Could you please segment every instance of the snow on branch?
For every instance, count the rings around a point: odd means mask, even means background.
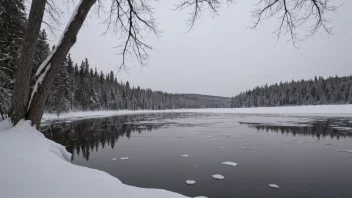
[[[54,48],[47,58],[42,62],[35,74],[35,77],[37,77],[41,75],[41,73],[43,73],[45,68],[48,66],[53,56],[56,52],[58,45],[59,47],[63,39],[64,38],[69,26],[75,18],[77,14],[79,8],[83,1],[84,0],[80,0],[79,4],[76,7],[74,11],[71,16],[71,17],[66,26],[65,29],[62,34],[57,45]]]
[[[35,94],[38,90],[39,85],[42,84],[43,81],[46,75],[50,68],[50,62],[45,68],[44,72],[40,74],[40,75],[36,81],[33,89],[31,93],[31,95],[28,105],[27,111],[28,111],[31,105],[31,103]]]

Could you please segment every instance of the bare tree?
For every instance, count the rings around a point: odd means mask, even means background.
[[[23,47],[16,77],[15,88],[12,100],[12,106],[10,114],[14,125],[21,119],[26,119],[31,120],[33,125],[39,127],[44,110],[44,105],[47,98],[56,73],[60,70],[60,65],[75,42],[78,33],[88,13],[95,3],[97,6],[97,13],[99,17],[102,8],[107,8],[108,15],[104,20],[107,26],[106,32],[112,31],[120,36],[119,39],[122,40],[122,44],[118,46],[122,60],[120,69],[126,68],[126,62],[129,58],[133,58],[143,65],[148,63],[148,52],[153,48],[144,41],[144,37],[149,33],[158,34],[156,27],[152,4],[153,0],[113,0],[108,4],[102,0],[81,0],[67,25],[58,44],[50,55],[41,65],[36,73],[37,78],[33,92],[29,94],[29,84],[35,44],[37,40],[45,9],[45,3],[47,6],[46,10],[54,20],[59,12],[54,10],[53,1],[45,0],[33,0],[28,20],[27,30],[25,35]],[[296,29],[309,21],[315,21],[309,35],[316,33],[321,27],[330,34],[331,30],[327,25],[328,21],[327,16],[331,12],[335,11],[336,7],[329,4],[332,0],[261,0],[257,5],[257,9],[252,13],[255,20],[254,26],[255,28],[264,17],[270,18],[278,15],[282,22],[277,31],[278,37],[284,34],[290,33],[293,43],[297,41]],[[191,9],[188,25],[192,29],[201,12],[208,7],[212,14],[216,14],[222,4],[230,4],[234,2],[233,0],[184,0],[180,4],[176,5],[175,10],[186,9]]]

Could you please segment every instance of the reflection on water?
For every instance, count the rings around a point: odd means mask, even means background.
[[[352,197],[352,191],[350,187],[352,179],[352,154],[345,152],[336,152],[336,150],[352,150],[352,121],[341,119],[321,119],[316,118],[302,119],[284,117],[266,116],[214,114],[174,113],[172,114],[155,114],[120,116],[53,123],[42,127],[41,131],[49,138],[65,146],[72,154],[72,163],[105,171],[127,184],[147,188],[160,188],[180,193],[191,197],[201,195],[211,198],[253,197],[276,198],[287,198],[308,197],[313,198]],[[239,164],[235,167],[226,167],[220,163],[225,161],[232,161]],[[225,175],[225,180],[218,181],[211,178],[215,174]],[[272,183],[278,184],[281,188],[277,191],[267,186]],[[185,180],[196,180],[196,185],[189,186],[185,184]],[[276,120],[281,118],[281,122],[267,122],[264,120]],[[129,157],[129,160],[118,160],[122,157]],[[190,155],[187,159],[180,156],[185,154]]]
[[[316,121],[311,123],[307,126],[301,125],[303,126],[290,126],[270,125],[256,124],[244,122],[240,122],[240,124],[246,125],[250,127],[255,128],[260,131],[272,132],[281,133],[281,135],[305,136],[310,137],[315,137],[318,139],[329,137],[338,139],[347,137],[352,138],[352,131],[349,130],[350,127],[352,127],[351,123],[347,122],[348,121],[343,122],[332,119],[322,121]],[[332,124],[334,126],[344,126],[343,131],[336,128],[332,127],[331,128]]]
[[[55,123],[49,126],[43,126],[41,130],[47,138],[51,139],[60,144],[65,145],[67,150],[72,154],[72,161],[77,154],[77,156],[82,155],[87,161],[89,158],[90,152],[97,152],[99,148],[111,147],[113,149],[119,138],[124,137],[130,138],[133,132],[140,134],[144,131],[150,131],[155,130],[161,127],[169,125],[173,123],[163,123],[139,124],[138,121],[144,117],[142,116],[118,116],[111,118],[106,118],[82,120],[73,122],[63,122]]]

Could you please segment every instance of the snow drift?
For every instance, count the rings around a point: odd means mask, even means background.
[[[0,164],[0,197],[5,198],[70,198],[79,198],[77,197],[92,198],[102,197],[105,198],[156,198],[160,197],[165,198],[183,198],[186,196],[164,190],[154,189],[145,189],[126,185],[116,178],[104,172],[98,170],[77,166],[70,163],[71,154],[67,152],[64,147],[52,141],[47,139],[39,132],[35,128],[31,127],[28,121],[22,121],[14,127],[10,127],[8,119],[0,123],[0,155],[1,159]]]

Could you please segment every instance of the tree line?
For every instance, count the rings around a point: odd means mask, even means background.
[[[322,77],[316,77],[313,79],[297,81],[287,82],[271,85],[259,86],[251,90],[247,90],[232,98],[231,103],[231,108],[248,107],[264,107],[283,106],[306,105],[336,104],[352,104],[352,76],[348,76],[340,77],[337,76],[333,77],[329,77],[325,79]]]

